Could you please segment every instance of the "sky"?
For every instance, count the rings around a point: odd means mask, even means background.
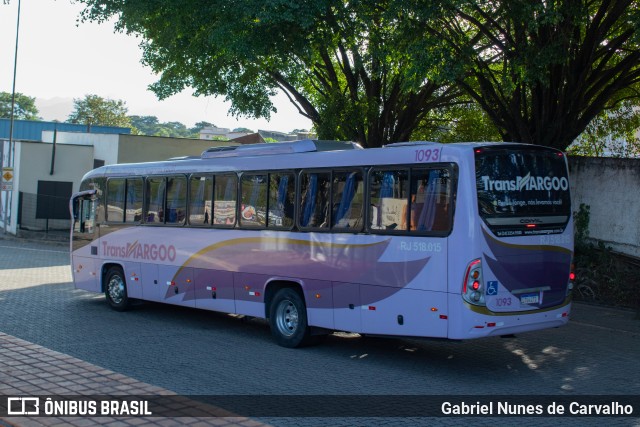
[[[189,127],[200,121],[207,121],[218,126],[232,129],[240,127],[288,132],[294,129],[311,129],[311,122],[299,114],[283,93],[273,99],[278,112],[273,114],[270,120],[230,116],[228,112],[230,104],[221,97],[194,97],[190,89],[160,102],[147,86],[159,79],[151,70],[140,63],[142,52],[139,46],[140,39],[115,32],[113,23],[78,23],[78,17],[83,5],[71,0],[22,0],[21,4],[16,91],[35,98],[42,119],[65,121],[73,109],[73,99],[79,99],[89,94],[125,101],[130,115],[156,115],[161,122],[178,121]],[[18,0],[1,0],[0,5],[0,91],[12,92]]]

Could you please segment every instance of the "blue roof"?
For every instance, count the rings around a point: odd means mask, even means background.
[[[55,130],[67,132],[87,132],[87,125],[81,124],[62,123],[41,121],[19,120],[14,120],[13,135],[13,140],[21,140],[42,141],[42,131],[51,131]],[[121,127],[92,125],[90,129],[91,133],[124,134],[130,134],[132,129]],[[9,119],[0,118],[0,139],[9,139],[10,123]]]

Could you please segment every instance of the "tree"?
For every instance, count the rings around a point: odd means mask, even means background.
[[[131,115],[129,117],[131,124],[137,131],[137,133],[144,135],[155,135],[158,129],[159,123],[159,119],[155,116],[145,116]]]
[[[21,93],[15,92],[15,102],[14,119],[21,120],[41,120],[38,109],[35,105],[35,98],[30,97]],[[0,118],[11,118],[12,93],[6,92],[0,92]]]
[[[133,115],[129,117],[133,126],[137,129],[139,133],[144,135],[159,136],[182,138],[194,137],[198,138],[198,131],[194,131],[194,129],[188,129],[182,122],[163,122],[162,124],[156,116],[141,116]]]
[[[502,138],[500,133],[487,114],[476,103],[469,101],[468,103],[464,103],[434,110],[427,115],[414,134],[414,139],[443,142],[445,143],[452,142],[475,141],[500,141]]]
[[[128,110],[124,101],[107,99],[101,97],[97,95],[87,95],[82,99],[74,99],[74,111],[68,116],[67,123],[76,123],[92,125],[127,127],[132,127],[130,118],[127,115]]]
[[[593,120],[589,124],[586,129],[574,143],[567,150],[570,154],[597,157],[607,156],[620,157],[640,157],[640,139],[637,134],[640,127],[640,107],[627,100],[614,110],[606,110],[602,112]]]
[[[81,0],[86,6],[81,19],[103,22],[113,17],[117,18],[116,28],[142,37],[143,61],[162,77],[151,88],[161,100],[192,86],[197,95],[222,95],[231,101],[231,114],[268,118],[275,110],[270,98],[279,90],[285,93],[301,114],[311,120],[320,139],[352,139],[367,147],[376,147],[385,143],[410,139],[413,131],[431,110],[449,104],[460,92],[446,82],[446,75],[432,67],[439,60],[423,49],[423,23],[411,18],[416,13],[402,0],[348,2],[335,0],[241,0],[233,2],[222,0],[190,0],[186,2],[146,1]]]
[[[640,4],[637,0],[566,0],[548,1],[512,0],[475,1],[465,0],[443,0],[438,3],[424,0],[441,13],[439,18],[426,14],[418,14],[414,19],[425,24],[425,48],[440,52],[444,64],[457,69],[459,85],[482,107],[500,131],[503,139],[550,146],[564,150],[604,110],[614,108],[625,99],[638,98],[640,92],[631,89],[640,81]],[[433,43],[433,36],[439,36],[439,43]]]
[[[201,121],[195,123],[194,127],[190,128],[191,133],[197,133],[202,129],[206,127],[216,127],[216,125],[212,123],[205,121]]]

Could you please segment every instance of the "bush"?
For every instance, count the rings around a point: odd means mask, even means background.
[[[578,300],[596,302],[608,305],[640,309],[640,261],[614,252],[601,242],[595,244],[589,240],[589,231],[588,227],[590,214],[588,205],[581,204],[578,212],[574,212],[575,234],[575,251],[574,258],[576,277],[576,282],[574,290],[574,298]]]

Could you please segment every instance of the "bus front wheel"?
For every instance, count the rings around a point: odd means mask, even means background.
[[[308,325],[307,318],[306,307],[303,299],[300,294],[293,289],[289,288],[283,288],[276,293],[270,306],[270,314],[269,321],[272,335],[278,344],[284,347],[293,348],[309,344],[311,339],[310,329]]]
[[[126,283],[122,269],[119,267],[111,267],[107,272],[105,276],[105,296],[111,308],[117,311],[124,311],[128,309],[130,301],[127,294]]]

